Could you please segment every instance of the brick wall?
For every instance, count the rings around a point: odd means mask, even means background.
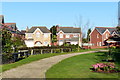
[[[90,38],[90,43],[94,44],[94,46],[100,46],[100,41],[102,45],[102,36],[96,29],[91,33]]]

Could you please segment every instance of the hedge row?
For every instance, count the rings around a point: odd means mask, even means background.
[[[26,47],[18,48],[18,50],[24,50],[37,49],[55,49],[66,48],[70,48],[72,47],[60,46],[55,46],[47,47],[49,46],[45,46],[41,47]]]

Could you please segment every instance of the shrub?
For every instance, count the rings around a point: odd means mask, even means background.
[[[8,53],[2,53],[2,64],[10,63],[13,62],[12,54]]]
[[[93,65],[92,64],[93,70],[93,71],[100,72],[118,72],[118,70],[115,65],[114,63],[98,63]]]

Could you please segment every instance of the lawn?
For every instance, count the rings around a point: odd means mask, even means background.
[[[79,55],[68,58],[62,61],[57,64],[56,64],[49,69],[46,73],[46,76],[48,79],[53,78],[59,78],[57,79],[62,78],[87,78],[96,80],[94,79],[96,78],[101,78],[100,80],[104,78],[118,78],[120,75],[120,73],[103,73],[91,72],[90,68],[91,68],[93,64],[95,64],[99,62],[103,62],[101,60],[105,58],[104,53],[106,52],[98,52],[96,53],[92,53]],[[120,67],[120,64],[119,65]]]
[[[2,67],[2,71],[1,69],[0,72],[1,72],[14,68],[22,65],[25,64],[35,61],[45,58],[46,58],[59,55],[68,54],[72,53],[81,52],[89,51],[98,50],[96,49],[88,49],[86,50],[82,50],[74,52],[62,53],[52,53],[44,54],[32,55],[27,58],[24,59],[14,63],[8,64],[0,65],[0,70]]]

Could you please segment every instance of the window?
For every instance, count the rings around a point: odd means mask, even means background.
[[[78,37],[78,35],[77,34],[73,34],[73,37]]]
[[[108,38],[108,34],[106,34],[106,38]]]
[[[48,38],[48,34],[44,34],[44,37],[47,38]]]
[[[36,32],[36,37],[40,37],[40,32]]]
[[[97,34],[97,38],[99,38],[99,34]]]
[[[63,34],[60,34],[60,38],[63,38]]]
[[[66,37],[67,38],[69,38],[71,36],[67,34]]]
[[[41,43],[39,42],[37,42],[36,45],[41,45]]]
[[[102,46],[101,42],[99,42],[99,46]]]
[[[99,46],[99,42],[97,42],[97,46]]]
[[[32,38],[32,34],[28,34],[28,38]]]

